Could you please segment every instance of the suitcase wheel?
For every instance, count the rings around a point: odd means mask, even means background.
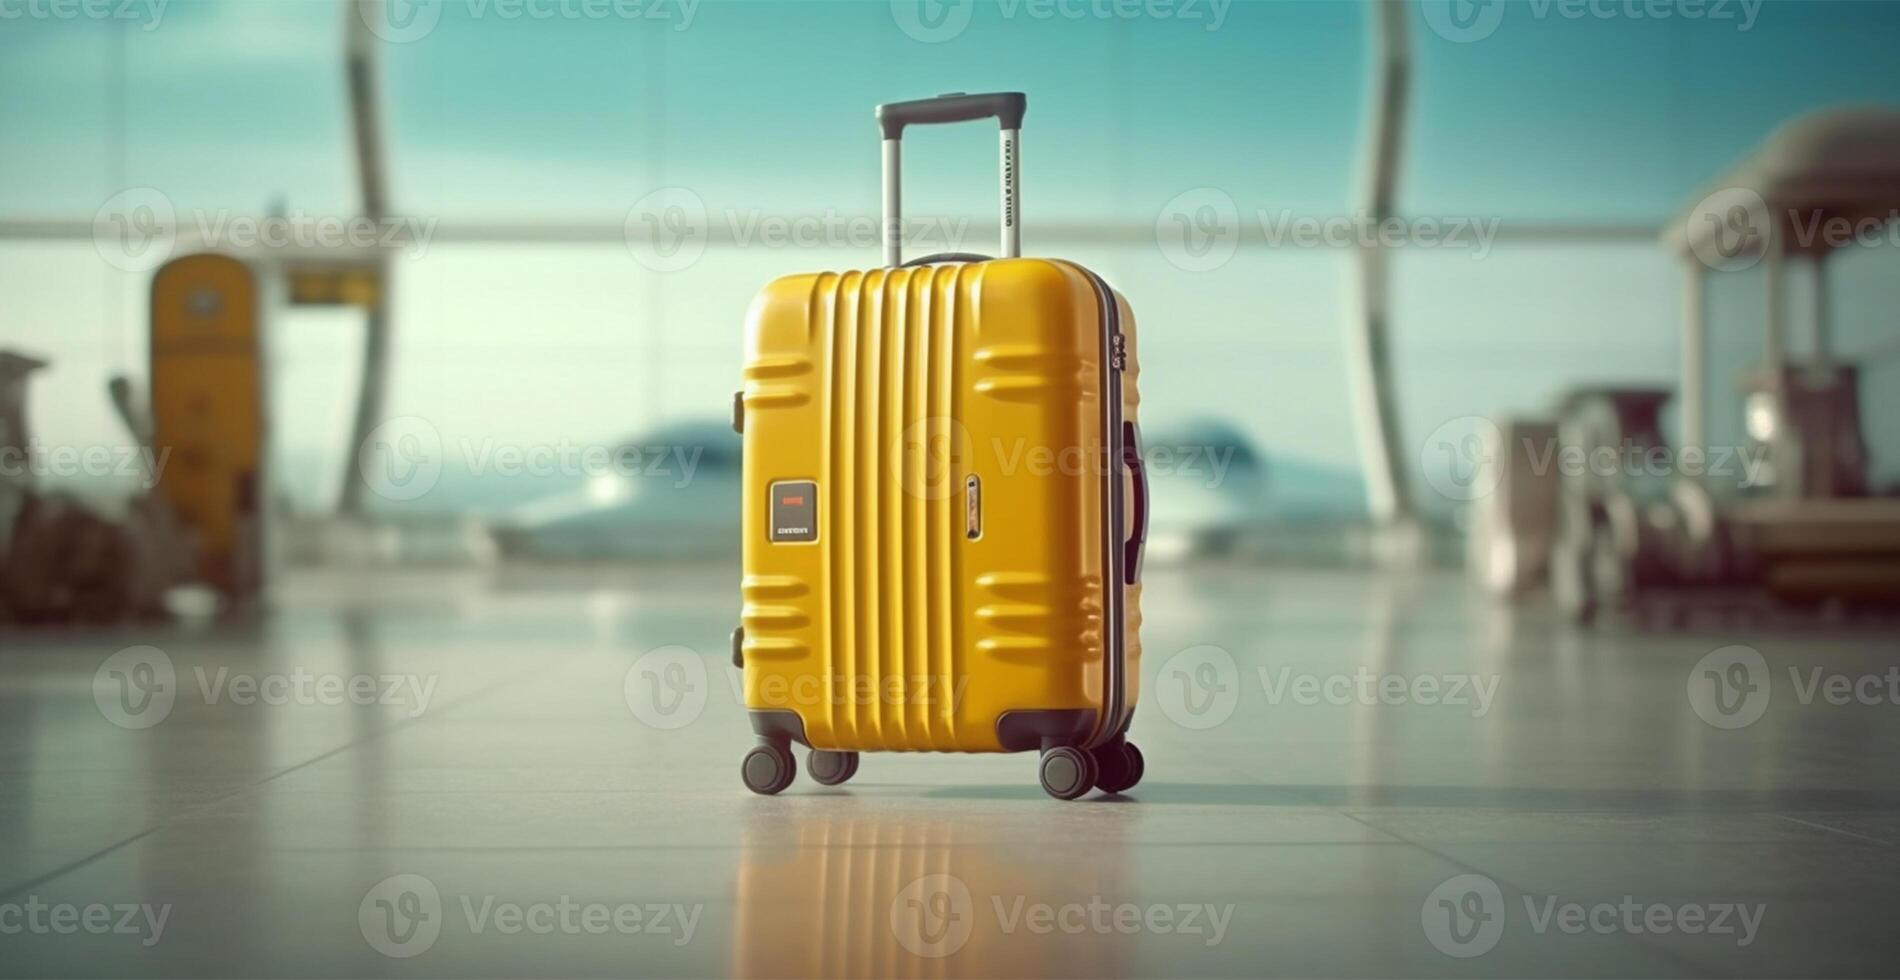
[[[1094,786],[1099,774],[1096,759],[1091,753],[1072,746],[1058,746],[1044,752],[1041,757],[1039,771],[1041,786],[1050,796],[1064,800],[1075,800],[1086,794]]]
[[[796,775],[796,763],[789,748],[784,742],[766,742],[748,751],[742,762],[742,778],[747,788],[760,795],[775,795],[791,785]]]
[[[1098,769],[1096,787],[1105,793],[1114,794],[1123,793],[1137,785],[1144,774],[1145,764],[1142,754],[1134,744],[1122,740],[1098,749],[1094,754]]]
[[[837,752],[813,749],[809,752],[807,758],[807,769],[812,778],[821,785],[834,786],[845,783],[857,773],[861,756],[856,752]]]

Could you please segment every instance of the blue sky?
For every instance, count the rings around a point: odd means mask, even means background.
[[[658,176],[699,180],[721,196],[821,198],[861,209],[875,202],[867,116],[871,102],[944,90],[1023,89],[1033,94],[1027,146],[1041,174],[1036,203],[1048,213],[1096,216],[1193,181],[1305,210],[1346,207],[1363,89],[1366,11],[1355,1],[1247,2],[1184,0],[1174,17],[1063,17],[1095,9],[1091,0],[980,4],[963,33],[935,45],[911,40],[886,1],[697,2],[689,20],[503,18],[506,0],[447,0],[431,35],[387,49],[393,144],[418,170],[397,176],[404,202],[445,212],[618,214],[625,194]],[[1506,16],[1491,36],[1453,44],[1413,17],[1418,82],[1404,197],[1417,210],[1474,210],[1553,217],[1657,218],[1781,119],[1820,104],[1900,101],[1900,76],[1887,47],[1900,30],[1900,6],[1878,2],[1767,1],[1746,21],[1741,0],[1727,0],[1728,20],[1642,17],[1643,3],[1595,0],[1613,18],[1565,17],[1562,3],[1501,0]],[[336,50],[342,15],[330,0],[166,0],[159,25],[15,20],[0,26],[1,161],[14,176],[0,192],[4,212],[89,211],[114,178],[107,163],[109,58],[116,32],[126,33],[127,177],[242,206],[283,194],[314,209],[349,204]],[[428,168],[454,165],[472,176],[513,171],[539,178],[501,193],[472,179],[424,180]],[[986,158],[944,138],[944,173]],[[234,150],[241,174],[205,172],[209,150]],[[683,12],[687,0],[643,0]]]
[[[1026,246],[1038,252],[1037,221],[1084,220],[1147,228],[1177,193],[1219,187],[1246,215],[1263,208],[1324,215],[1355,204],[1369,22],[1364,4],[1339,0],[1141,5],[1045,0],[980,3],[956,37],[928,44],[903,30],[914,5],[879,1],[697,2],[644,0],[670,20],[505,16],[506,9],[559,10],[562,0],[447,0],[428,36],[382,48],[397,209],[434,218],[557,218],[618,224],[632,203],[659,186],[687,185],[713,209],[790,215],[871,213],[876,203],[873,103],[955,90],[1023,89],[1032,97],[1024,138]],[[1460,44],[1414,12],[1415,89],[1400,197],[1403,211],[1527,221],[1660,222],[1779,123],[1808,109],[1843,103],[1900,104],[1900,3],[1790,1],[1709,6],[1510,0],[1490,35]],[[349,211],[353,206],[339,50],[345,11],[327,0],[169,0],[157,24],[0,20],[0,215],[86,218],[123,186],[157,186],[182,209]],[[520,440],[545,431],[606,440],[669,416],[718,412],[736,377],[738,323],[752,291],[775,274],[876,261],[870,250],[717,252],[685,274],[654,277],[616,248],[499,250],[441,247],[403,271],[396,408]],[[1660,249],[1641,244],[1578,250],[1506,248],[1479,262],[1456,253],[1402,257],[1397,342],[1410,438],[1455,415],[1541,406],[1563,382],[1673,375],[1677,272]],[[1148,248],[1043,243],[1101,266],[1130,296],[1143,319],[1155,411],[1163,418],[1236,417],[1267,452],[1354,467],[1341,338],[1348,266],[1338,250],[1245,252],[1216,272],[1183,273]],[[0,342],[51,350],[76,385],[140,362],[141,282],[103,270],[87,248],[0,248]],[[994,142],[966,130],[921,131],[908,141],[911,214],[990,214]],[[283,389],[319,401],[347,385],[354,334],[319,317],[286,333]],[[1896,301],[1892,264],[1866,261],[1843,272],[1845,335],[1892,330],[1876,313]],[[47,424],[90,433],[111,426],[101,407],[63,398],[40,411]],[[334,443],[340,409],[286,422],[286,441],[315,453]],[[1748,290],[1731,301],[1738,324],[1751,316]],[[538,394],[496,405],[497,387]],[[124,130],[112,126],[115,91],[123,101]]]

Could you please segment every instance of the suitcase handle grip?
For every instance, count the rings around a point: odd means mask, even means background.
[[[1149,512],[1149,489],[1138,425],[1133,422],[1125,422],[1123,426],[1122,458],[1132,477],[1133,493],[1130,533],[1124,548],[1124,584],[1133,585],[1139,581],[1144,554]]]
[[[952,93],[935,98],[878,105],[875,112],[882,134],[882,194],[884,266],[902,267],[901,145],[904,126],[954,123],[991,118],[998,119],[1000,133],[1001,217],[1001,258],[1020,257],[1019,140],[1021,122],[1026,109],[1026,94],[1019,92],[976,94]]]
[[[933,98],[883,104],[877,107],[875,114],[886,140],[900,140],[906,125],[942,124],[996,118],[1002,130],[1019,130],[1026,110],[1026,95],[1020,91],[978,94],[952,93]]]
[[[936,264],[949,263],[966,263],[991,261],[994,257],[975,253],[952,252],[934,254],[903,262],[901,267],[913,267]]]

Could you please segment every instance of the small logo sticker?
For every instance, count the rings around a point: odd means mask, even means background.
[[[770,525],[769,540],[773,542],[812,542],[817,540],[816,503],[816,484],[809,481],[774,483],[768,488]]]

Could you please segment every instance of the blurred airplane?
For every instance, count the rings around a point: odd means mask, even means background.
[[[613,450],[611,466],[575,477],[568,486],[504,512],[494,519],[493,536],[503,556],[534,559],[631,560],[698,557],[736,557],[738,541],[736,528],[740,512],[740,440],[724,420],[692,418],[675,422],[626,441]]]

